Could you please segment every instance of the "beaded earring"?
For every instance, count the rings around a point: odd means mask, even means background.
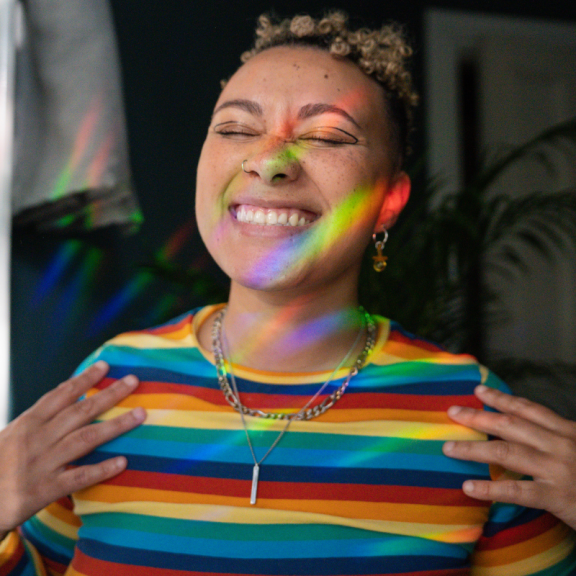
[[[373,239],[377,254],[372,257],[374,261],[373,264],[374,270],[378,272],[382,272],[386,268],[387,262],[388,257],[383,255],[382,253],[388,238],[388,234],[387,230],[383,226],[382,231],[383,235],[384,235],[382,240],[377,240],[377,233],[373,233]]]

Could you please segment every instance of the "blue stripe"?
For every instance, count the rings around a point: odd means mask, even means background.
[[[431,487],[460,489],[463,482],[467,479],[489,479],[488,465],[483,464],[469,463],[474,472],[465,474],[452,472],[430,472],[423,474],[419,471],[396,469],[372,469],[364,468],[346,469],[330,467],[281,466],[266,463],[260,470],[260,481],[305,483],[309,482],[316,483],[385,485]],[[251,478],[253,465],[248,452],[245,464],[231,464],[198,460],[184,460],[138,455],[128,456],[128,468],[134,470],[185,475],[195,477],[234,479]],[[76,461],[77,465],[98,463],[113,456],[113,453],[96,451]]]
[[[201,532],[196,536],[185,537],[172,534],[151,533],[134,530],[105,527],[100,528],[82,527],[80,533],[82,539],[94,540],[109,545],[115,545],[120,542],[127,548],[144,549],[152,551],[179,554],[184,550],[189,554],[207,556],[244,559],[261,558],[263,554],[270,559],[346,558],[355,557],[369,558],[386,557],[386,563],[391,556],[423,555],[466,559],[469,553],[461,546],[438,545],[438,543],[420,539],[382,535],[381,540],[366,540],[355,538],[345,540],[299,541],[290,540],[266,541],[253,540],[253,541],[227,539],[221,540],[203,538]]]
[[[382,452],[366,450],[359,451],[325,450],[298,448],[286,448],[280,443],[266,460],[267,465],[272,464],[290,466],[312,466],[327,467],[350,466],[358,468],[383,469],[422,470],[438,472],[473,473],[478,467],[468,462],[449,458],[443,455],[439,447],[437,454],[414,454],[398,452]],[[237,441],[216,444],[172,442],[160,440],[133,438],[128,433],[98,448],[99,450],[116,454],[133,455],[145,454],[150,457],[162,457],[174,459],[195,460],[205,459],[214,462],[245,463],[250,462],[250,455],[244,432],[238,431],[231,434],[237,436]],[[262,436],[271,439],[268,443],[255,447],[257,458],[261,457],[278,436],[278,432],[261,432]]]
[[[243,574],[323,575],[400,574],[404,572],[451,569],[468,566],[467,561],[460,558],[436,556],[404,556],[368,558],[349,557],[343,560],[342,558],[270,559],[217,558],[201,555],[176,554],[167,552],[158,552],[147,549],[133,549],[121,546],[103,545],[93,540],[83,539],[77,545],[84,554],[97,558],[122,564],[132,564],[138,566],[149,566],[164,569],[218,573]]]

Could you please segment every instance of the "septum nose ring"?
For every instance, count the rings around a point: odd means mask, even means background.
[[[241,166],[243,172],[248,173],[249,173],[249,172],[245,170],[244,165],[247,160],[246,158],[242,163]]]

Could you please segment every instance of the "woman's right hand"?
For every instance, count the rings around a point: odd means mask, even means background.
[[[94,395],[80,401],[77,400],[105,376],[109,367],[105,362],[99,361],[77,376],[66,381],[45,395],[0,432],[0,451],[2,462],[0,473],[0,539],[50,503],[62,497],[110,478],[120,473],[127,465],[126,458],[122,456],[106,460],[97,464],[68,468],[69,463],[85,455],[98,446],[141,424],[147,418],[144,408],[136,408],[113,419],[98,423],[90,424],[95,418],[112,407],[135,390],[138,384],[137,378],[132,375],[126,376]]]

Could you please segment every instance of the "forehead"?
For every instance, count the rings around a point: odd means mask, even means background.
[[[335,57],[323,50],[311,47],[290,47],[282,46],[268,49],[255,56],[237,70],[227,83],[216,104],[235,98],[245,98],[255,100],[266,108],[286,108],[290,110],[312,102],[321,102],[339,106],[347,110],[363,125],[369,126],[379,120],[385,121],[385,101],[382,87],[348,59]]]

